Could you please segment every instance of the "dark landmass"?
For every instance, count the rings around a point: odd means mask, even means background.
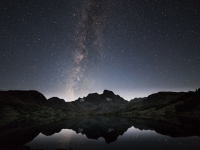
[[[150,95],[146,98],[136,103],[128,104],[125,110],[119,111],[118,113],[123,115],[132,117],[149,118],[154,118],[165,117],[172,118],[176,116],[179,116],[200,119],[200,89],[199,89],[195,91],[183,92],[160,92]]]
[[[81,108],[74,103],[65,102],[65,101],[58,98],[50,98],[48,101],[44,96],[44,95],[36,91],[0,91],[0,117],[1,121],[0,122],[0,126],[21,118],[31,118],[37,120],[42,119],[46,117],[50,120],[57,120],[63,118],[69,117],[73,117],[79,115],[82,110],[81,109]]]
[[[130,102],[125,100],[121,97],[119,95],[115,95],[112,91],[105,90],[102,94],[95,93],[89,94],[86,97],[80,98],[72,102],[65,102],[65,100],[54,97],[47,100],[44,95],[36,91],[0,91],[0,126],[4,125],[17,119],[22,118],[42,119],[45,117],[51,120],[59,120],[63,118],[70,118],[78,116],[93,115],[116,116],[130,117],[139,118],[147,118],[151,119],[162,120],[162,118],[172,118],[178,116],[193,118],[199,119],[200,113],[200,89],[195,91],[183,92],[160,92],[152,94],[147,97],[143,98],[137,98],[130,101]]]

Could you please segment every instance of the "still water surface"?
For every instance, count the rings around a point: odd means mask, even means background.
[[[38,120],[19,120],[0,128],[0,150],[19,149],[29,150],[32,149],[57,150],[55,149],[64,150],[133,150],[200,150],[200,131],[199,129],[200,123],[198,122],[186,119],[174,119],[170,121],[166,119],[161,121],[156,120],[128,118],[92,117],[82,117],[78,118],[73,118],[60,121],[52,121]]]
[[[175,149],[186,150],[200,150],[200,138],[195,136],[191,137],[173,138],[169,136],[166,136],[162,135],[150,130],[142,131],[133,127],[132,127],[128,129],[128,131],[121,136],[119,136],[117,140],[110,143],[107,143],[104,138],[101,137],[96,140],[94,139],[89,139],[84,135],[80,133],[77,134],[74,130],[64,129],[60,132],[54,134],[50,136],[47,136],[41,133],[34,139],[30,142],[25,145],[31,147],[31,149],[43,149],[48,150],[52,149],[52,150],[61,148],[59,149],[93,150],[123,150],[121,149],[133,150],[137,149],[138,150],[146,150],[150,149],[159,150],[171,150]]]

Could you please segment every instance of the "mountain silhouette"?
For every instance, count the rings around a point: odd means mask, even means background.
[[[89,94],[85,97],[81,98],[71,102],[65,102],[65,100],[57,97],[53,97],[47,100],[44,95],[36,91],[0,91],[0,117],[2,121],[2,124],[15,120],[22,117],[29,118],[40,118],[47,117],[51,120],[58,120],[62,118],[69,118],[78,116],[89,115],[108,115],[128,117],[135,117],[156,119],[160,116],[178,116],[193,117],[199,118],[200,112],[200,88],[195,91],[183,92],[160,92],[152,94],[147,97],[134,99],[129,102],[113,92],[114,91],[104,90],[102,94],[94,93]],[[8,118],[9,116],[9,120],[4,118]]]
[[[128,102],[128,101],[123,99],[123,98],[118,95],[115,95],[114,92],[108,90],[104,90],[102,94],[95,93],[89,94],[88,95],[88,96],[81,98],[79,98],[73,102],[71,102],[76,104],[84,110],[85,112],[90,113],[106,113],[110,112],[125,108],[125,104],[129,103]]]

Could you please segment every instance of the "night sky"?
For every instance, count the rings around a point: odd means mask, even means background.
[[[0,90],[36,90],[42,93],[48,98],[54,96],[63,98],[67,101],[71,101],[94,92],[102,93],[104,89],[111,90],[128,100],[138,97],[143,97],[159,91],[183,91],[194,90],[200,87],[200,4],[199,0],[98,0],[5,0],[0,2]]]

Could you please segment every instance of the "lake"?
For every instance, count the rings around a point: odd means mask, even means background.
[[[190,120],[181,119],[177,119],[173,123],[165,121],[145,119],[126,118],[108,117],[87,117],[73,118],[55,122],[49,122],[40,120],[38,123],[36,121],[24,120],[20,120],[13,123],[2,128],[0,136],[0,141],[1,149],[36,149],[53,150],[57,149],[74,150],[103,150],[119,150],[123,149],[132,150],[138,149],[136,150],[170,150],[168,149],[175,150],[199,150],[200,148],[200,132],[197,128],[200,123],[195,121],[191,123]]]

